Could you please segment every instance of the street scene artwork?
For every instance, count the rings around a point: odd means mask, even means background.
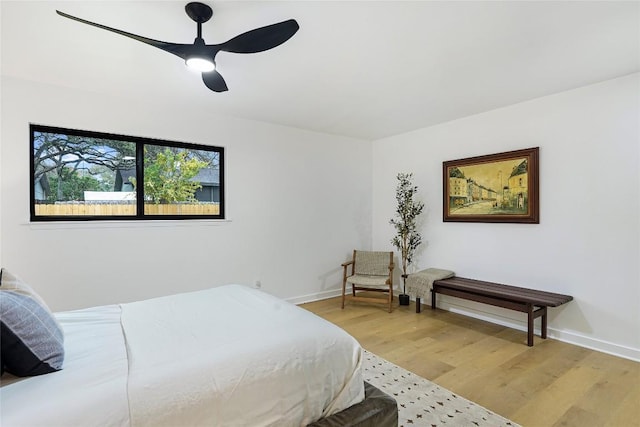
[[[538,147],[527,149],[443,162],[443,180],[444,208],[443,221],[480,222],[510,222],[539,223],[538,192]]]

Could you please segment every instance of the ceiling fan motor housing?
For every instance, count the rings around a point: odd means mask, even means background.
[[[213,13],[212,8],[205,4],[198,2],[190,2],[185,6],[185,10],[188,16],[194,21],[198,23],[203,23],[208,21],[212,17]]]

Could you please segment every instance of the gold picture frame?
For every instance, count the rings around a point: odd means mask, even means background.
[[[448,161],[443,161],[443,222],[525,223],[539,224],[539,147],[525,149]]]

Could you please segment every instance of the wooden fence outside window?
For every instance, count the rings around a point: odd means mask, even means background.
[[[68,203],[42,204],[35,204],[35,212],[36,216],[111,216],[136,215],[136,207],[135,203],[101,203],[79,202],[70,202]],[[171,204],[145,204],[145,214],[150,215],[219,215],[219,203],[173,203]]]

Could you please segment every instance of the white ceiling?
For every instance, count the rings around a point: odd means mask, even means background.
[[[295,17],[301,28],[287,43],[267,52],[246,55],[222,53],[217,56],[218,69],[227,81],[229,92],[216,94],[205,87],[199,76],[188,70],[179,58],[131,39],[57,16],[55,9],[95,22],[162,41],[192,43],[197,27],[184,12],[185,1],[1,1],[2,74],[15,77],[101,93],[115,93],[179,105],[192,105],[213,113],[264,121],[298,128],[374,140],[639,71],[640,67],[640,2],[467,1],[206,1],[214,10],[214,17],[203,25],[203,37],[207,43],[219,43],[251,29]]]

